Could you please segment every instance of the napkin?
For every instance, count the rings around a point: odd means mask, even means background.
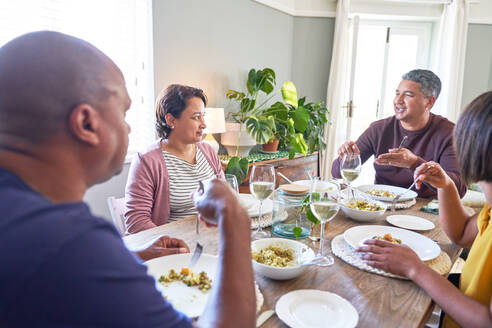
[[[439,213],[439,204],[438,200],[432,200],[432,201],[422,207],[420,210],[425,212],[434,214],[438,215]]]

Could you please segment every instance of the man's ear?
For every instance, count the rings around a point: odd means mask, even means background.
[[[428,102],[427,107],[426,105],[426,109],[428,109],[430,111],[434,104],[436,100],[436,97],[432,96],[431,96],[427,98]]]
[[[87,104],[80,104],[72,111],[69,117],[69,125],[70,131],[74,137],[82,142],[84,142],[94,146],[98,145],[100,141],[99,132],[100,127],[102,118],[98,111],[91,106]]]

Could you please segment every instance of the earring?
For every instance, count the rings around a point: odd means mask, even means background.
[[[174,129],[174,126],[170,126],[171,129]]]

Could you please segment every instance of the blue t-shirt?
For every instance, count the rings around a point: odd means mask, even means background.
[[[190,319],[173,309],[155,288],[154,279],[146,274],[146,269],[133,254],[127,250],[115,228],[108,222],[92,215],[87,205],[82,202],[54,204],[28,186],[20,179],[6,170],[0,169],[0,327],[187,327],[191,327]]]

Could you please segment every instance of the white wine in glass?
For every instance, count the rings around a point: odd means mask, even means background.
[[[320,183],[319,179],[316,177],[312,185],[310,196],[310,209],[314,216],[321,222],[320,243],[318,254],[316,256],[312,261],[319,266],[331,266],[334,262],[334,258],[330,255],[324,255],[324,236],[325,224],[335,217],[339,210],[339,205],[336,199],[333,199],[331,195],[327,191],[319,192],[316,185]]]
[[[351,184],[359,175],[361,171],[361,165],[362,167],[361,161],[360,154],[356,153],[345,153],[343,157],[342,162],[340,168],[342,176],[348,185],[348,192],[352,194],[355,203],[355,199],[351,185]]]
[[[344,180],[351,182],[355,180],[360,174],[360,168],[358,169],[342,169],[341,174]]]
[[[262,209],[263,201],[271,195],[275,187],[275,171],[273,165],[256,165],[252,167],[249,183],[250,187],[250,191],[253,196],[260,201],[257,230],[252,233],[252,239],[257,239],[266,238],[271,236],[270,232],[262,230],[261,223],[262,213]]]

